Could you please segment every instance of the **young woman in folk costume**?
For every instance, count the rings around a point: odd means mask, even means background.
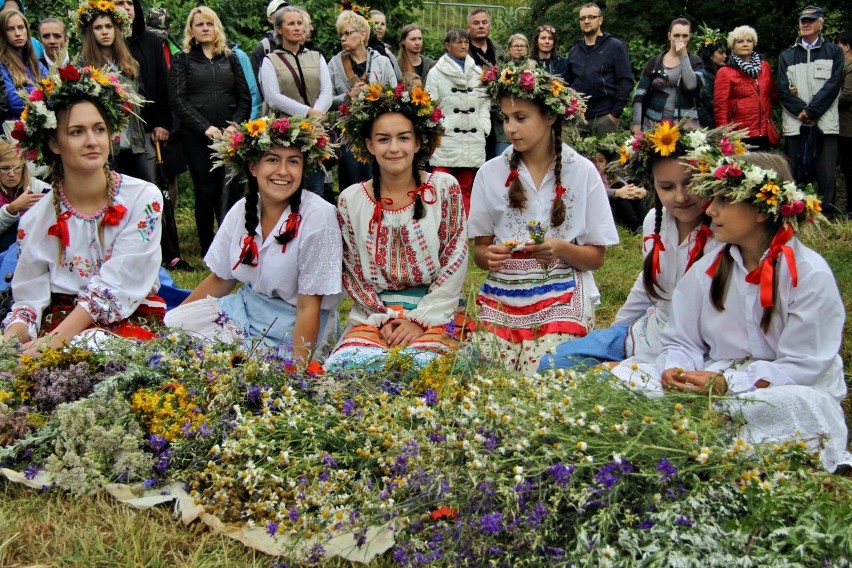
[[[122,335],[151,338],[150,325],[160,323],[165,305],[155,294],[159,286],[161,193],[154,185],[110,171],[108,164],[113,135],[125,129],[131,108],[141,101],[123,88],[118,78],[93,69],[68,66],[39,82],[12,134],[19,141],[22,158],[49,166],[47,178],[53,190],[32,207],[20,222],[18,236],[19,260],[12,283],[15,304],[4,322],[5,337],[16,337],[29,348],[38,337],[48,335],[39,345],[58,346],[90,327],[102,327]]]
[[[660,337],[660,347],[655,363],[625,361],[612,371],[631,386],[655,394],[694,393],[704,395],[732,395],[722,403],[722,410],[744,418],[741,436],[751,443],[773,443],[800,438],[819,453],[824,466],[830,471],[840,464],[852,465],[852,455],[846,452],[847,430],[841,403],[846,394],[840,350],[845,316],[843,304],[831,268],[819,254],[805,246],[795,235],[801,226],[822,218],[819,198],[808,190],[802,190],[793,183],[786,160],[780,155],[759,153],[723,157],[694,179],[691,190],[711,200],[706,212],[713,221],[716,239],[725,246],[702,259],[684,276],[674,293],[669,320]]]
[[[304,366],[318,353],[335,327],[337,302],[342,298],[341,275],[341,238],[334,207],[305,187],[310,170],[321,168],[322,161],[332,156],[328,138],[317,117],[272,117],[247,121],[232,133],[225,132],[213,145],[217,167],[226,166],[246,184],[246,195],[228,212],[204,260],[212,272],[193,292],[182,305],[167,315],[165,324],[196,332],[207,338],[261,340],[270,345],[292,344],[293,359]],[[230,294],[238,283],[243,284],[236,293]]]
[[[610,327],[591,332],[585,337],[560,344],[553,353],[543,356],[538,369],[567,368],[583,363],[594,365],[604,361],[620,361],[626,358],[650,353],[651,357],[655,356],[660,332],[668,319],[673,291],[684,274],[707,252],[717,247],[710,225],[710,218],[703,212],[708,200],[689,191],[694,170],[687,162],[685,156],[696,149],[709,144],[724,147],[727,154],[741,154],[746,151],[741,139],[745,133],[721,129],[682,131],[681,127],[663,123],[653,130],[631,135],[622,147],[619,168],[628,177],[642,179],[645,186],[654,188],[654,209],[646,215],[643,227],[643,270],[637,277],[625,303],[620,309]]]
[[[132,24],[131,19],[123,9],[117,8],[113,2],[84,0],[76,11],[76,26],[82,36],[82,48],[74,63],[78,65],[108,71],[120,77],[125,88],[135,93],[139,93],[139,64],[132,56],[125,40],[126,36],[130,34]],[[113,160],[113,167],[121,173],[144,179],[153,183],[155,179],[147,179],[153,171],[153,167],[146,167],[145,134],[139,108],[135,108],[126,128],[119,133],[119,140]]]
[[[365,365],[382,364],[389,349],[399,347],[420,365],[456,347],[463,327],[458,309],[467,269],[468,244],[462,195],[457,180],[448,174],[422,172],[422,168],[440,142],[442,114],[425,90],[415,87],[409,93],[401,84],[394,88],[371,83],[364,92],[354,98],[349,108],[343,107],[339,123],[355,158],[372,165],[372,181],[351,185],[340,194],[338,215],[344,242],[344,286],[354,302],[350,315],[350,327],[338,347],[326,363],[327,368],[342,367],[348,363]]]
[[[591,273],[604,262],[605,248],[619,242],[601,178],[593,164],[561,141],[563,123],[582,119],[583,105],[580,95],[565,86],[562,80],[538,67],[509,64],[484,71],[482,81],[492,100],[500,105],[504,128],[513,148],[484,164],[475,177],[468,233],[475,238],[476,265],[490,272],[478,296],[480,328],[474,338],[485,350],[496,350],[509,368],[533,373],[543,352],[568,338],[584,336],[594,325],[594,306],[600,297]]]

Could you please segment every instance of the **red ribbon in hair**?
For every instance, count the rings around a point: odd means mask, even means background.
[[[698,260],[709,238],[713,237],[713,233],[708,225],[702,223],[696,235],[694,243],[688,253],[688,260],[686,268],[687,272],[691,266]]]
[[[300,213],[292,213],[288,217],[283,230],[279,235],[288,235],[291,241],[297,237],[302,217]],[[288,242],[282,245],[282,253],[286,252]]]
[[[770,307],[774,304],[774,290],[773,283],[775,263],[779,256],[783,254],[786,259],[791,276],[793,286],[797,287],[798,277],[796,263],[793,249],[785,244],[794,236],[793,228],[786,222],[778,231],[770,243],[769,251],[758,267],[746,276],[746,281],[752,284],[759,284],[760,290],[761,307],[765,308]]]
[[[417,189],[406,193],[410,198],[415,199],[419,195],[425,204],[430,205],[437,203],[437,193],[432,185],[425,183],[420,185]],[[428,194],[430,197],[426,198]]]
[[[654,283],[656,283],[656,277],[661,272],[660,259],[659,260],[660,253],[666,250],[660,235],[658,233],[654,233],[643,238],[643,244],[650,239],[653,243],[651,252],[652,258],[652,278]]]
[[[565,195],[566,191],[565,187],[560,183],[557,183],[555,189],[555,196],[553,200],[554,204]]]
[[[68,247],[70,244],[70,236],[67,221],[73,214],[69,211],[65,211],[58,216],[57,221],[54,225],[50,226],[47,232],[47,236],[54,236],[60,239],[63,247]]]
[[[127,211],[126,207],[122,205],[110,204],[107,208],[102,219],[101,224],[103,226],[115,226],[122,220]]]
[[[713,263],[708,268],[705,272],[710,278],[714,277],[717,271],[719,265],[723,256],[727,251],[729,247],[726,246],[721,249]]]
[[[232,268],[233,271],[242,263],[248,253],[251,253],[252,261],[248,264],[255,268],[258,264],[258,248],[253,235],[247,235],[244,239],[242,249],[236,263]]]
[[[512,181],[518,178],[519,174],[517,170],[513,169],[509,171],[509,173],[505,183],[505,187],[509,187]]]

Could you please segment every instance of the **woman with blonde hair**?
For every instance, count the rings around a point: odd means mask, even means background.
[[[235,55],[228,49],[223,26],[217,14],[209,7],[199,6],[191,10],[187,18],[182,52],[173,56],[169,76],[170,100],[185,138],[184,150],[195,193],[195,218],[202,254],[205,255],[213,240],[214,219],[221,224],[229,205],[225,182],[226,171],[219,169],[212,171],[213,159],[208,145],[226,129],[233,130],[229,124],[239,124],[248,119],[251,111],[251,96],[241,65]]]
[[[25,100],[20,96],[19,91],[24,90],[29,93],[34,89],[37,82],[42,78],[47,75],[47,71],[39,61],[35,53],[29,30],[31,25],[26,17],[22,12],[15,10],[11,10],[0,13],[0,72],[5,85],[6,101],[2,121],[18,119],[26,104]]]
[[[19,157],[14,143],[0,139],[0,253],[7,250],[16,240],[18,222],[23,214],[40,200],[44,192],[49,189],[49,185],[42,181],[31,176],[24,161]]]
[[[529,42],[526,36],[519,33],[517,33],[510,36],[507,43],[507,52],[513,61],[518,61],[526,59],[529,57]]]
[[[397,78],[389,59],[367,46],[370,34],[370,25],[364,17],[352,10],[344,10],[339,15],[336,22],[336,28],[343,49],[330,60],[329,67],[333,91],[333,107],[337,108],[343,103],[348,103],[365,89],[368,83],[374,83],[382,85],[397,85]],[[343,148],[341,156],[339,173],[339,186],[341,190],[357,182],[370,180],[371,176],[369,165],[357,162],[349,148]]]
[[[727,65],[718,70],[714,85],[714,112],[716,126],[734,124],[737,129],[747,129],[749,133],[746,142],[751,145],[764,150],[780,142],[780,135],[772,120],[772,109],[773,103],[777,104],[779,99],[771,66],[755,50],[757,43],[757,32],[749,26],[739,26],[730,33],[727,39],[731,54]]]

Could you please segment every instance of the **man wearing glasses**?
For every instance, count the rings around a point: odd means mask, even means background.
[[[596,3],[587,3],[579,9],[579,22],[583,37],[570,50],[568,59],[567,80],[572,87],[589,97],[586,117],[588,124],[584,127],[588,132],[599,136],[618,130],[618,120],[629,98],[633,85],[632,69],[626,45],[610,34],[602,32],[601,28],[603,17],[601,8]]]

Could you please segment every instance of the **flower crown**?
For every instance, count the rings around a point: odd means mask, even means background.
[[[123,130],[127,124],[134,108],[142,103],[141,97],[125,89],[116,75],[106,73],[94,68],[86,67],[79,68],[69,65],[39,81],[29,97],[20,119],[16,121],[12,137],[19,141],[19,152],[24,159],[42,164],[51,164],[59,160],[48,148],[48,139],[54,134],[57,127],[56,111],[64,109],[81,100],[90,100],[104,112],[111,134],[115,135]]]
[[[697,49],[700,49],[713,46],[727,50],[727,39],[720,30],[701,25],[693,36],[694,41]]]
[[[723,156],[707,171],[700,171],[693,177],[690,192],[710,198],[723,197],[733,203],[740,202],[751,203],[774,220],[789,224],[797,231],[800,223],[809,223],[825,219],[821,213],[821,201],[814,192],[811,184],[801,187],[790,181],[782,181],[776,171],[764,168],[730,156]]]
[[[415,133],[422,145],[415,158],[416,167],[421,168],[440,144],[444,129],[442,125],[443,113],[430,96],[429,92],[419,87],[415,87],[407,91],[402,83],[393,88],[376,83],[372,83],[348,104],[344,103],[339,106],[339,115],[336,124],[341,130],[344,140],[358,161],[368,163],[372,158],[366,147],[364,140],[370,137],[373,122],[379,116],[386,113],[400,113],[412,121]]]
[[[350,0],[345,0],[339,5],[340,12],[349,10],[365,18],[372,28],[373,23],[371,17],[371,10],[370,6],[362,5],[355,3]]]
[[[522,63],[508,63],[489,67],[482,72],[481,82],[488,95],[494,102],[505,96],[510,96],[541,103],[548,109],[548,114],[562,117],[567,121],[583,122],[586,109],[585,97],[576,91],[566,86],[562,79],[545,71],[543,68]]]
[[[668,122],[661,122],[652,130],[631,134],[620,147],[618,165],[614,168],[616,172],[627,177],[637,178],[646,183],[650,183],[653,165],[664,157],[677,158],[689,155],[692,165],[702,171],[709,171],[709,165],[722,156],[739,155],[746,153],[746,147],[742,140],[747,136],[747,131],[735,131],[729,126],[709,130],[704,128],[683,132],[683,123],[675,124]]]
[[[131,33],[132,25],[132,21],[128,14],[124,9],[116,7],[114,3],[108,0],[84,0],[78,7],[72,16],[77,28],[82,30],[88,28],[96,18],[103,15],[110,16],[121,30],[123,35],[127,36]]]
[[[294,147],[299,149],[304,156],[305,170],[323,169],[323,161],[333,157],[333,146],[319,119],[315,117],[284,117],[266,116],[237,125],[237,130],[223,132],[210,146],[215,153],[214,167],[229,166],[229,178],[237,177],[250,162],[257,163],[272,146]]]

